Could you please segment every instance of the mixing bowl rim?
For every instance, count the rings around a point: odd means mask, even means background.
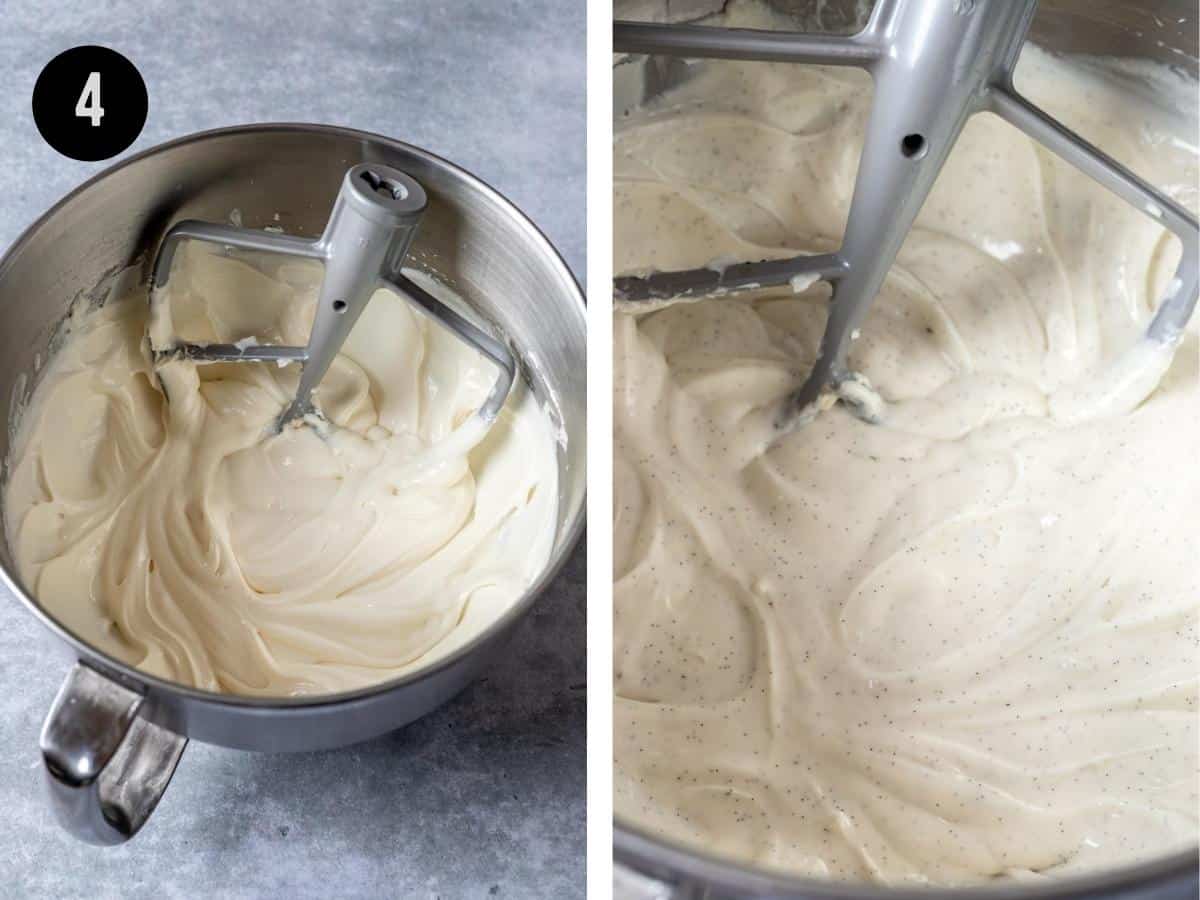
[[[184,685],[136,669],[83,640],[39,604],[0,560],[0,581],[48,628],[87,658],[97,659],[128,682],[211,705],[243,708],[306,711],[369,699],[425,680],[457,664],[514,626],[532,607],[548,585],[558,575],[578,543],[584,527],[587,507],[585,486],[578,508],[565,528],[563,539],[540,575],[508,610],[472,639],[431,664],[386,681],[350,691],[297,697],[264,697],[221,693]],[[366,141],[413,155],[446,170],[494,203],[544,251],[562,279],[586,327],[586,301],[578,281],[546,234],[507,197],[479,177],[426,149],[375,133],[337,125],[297,122],[268,122],[233,125],[199,131],[157,144],[110,165],[66,194],[20,233],[0,258],[0,282],[4,279],[23,249],[44,226],[67,205],[105,179],[148,158],[185,146],[217,138],[268,132],[325,135]]]
[[[748,896],[798,897],[808,900],[959,900],[1011,900],[1016,896],[1038,900],[1082,900],[1117,890],[1142,891],[1177,882],[1197,873],[1199,847],[1177,851],[1163,856],[1095,872],[1071,873],[1040,884],[1023,881],[957,886],[888,886],[800,876],[783,871],[757,867],[698,849],[638,827],[614,816],[614,861],[631,867],[638,872],[658,879],[682,876],[690,881],[732,892],[748,892]]]

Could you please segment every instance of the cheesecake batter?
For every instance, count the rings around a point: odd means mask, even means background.
[[[1146,401],[1124,414],[1080,401],[1080,386],[1138,340],[1169,280],[1180,248],[1166,232],[994,117],[970,121],[855,344],[849,361],[885,400],[882,424],[867,425],[838,405],[780,441],[767,414],[809,371],[822,330],[828,291],[822,284],[668,306],[639,316],[620,309],[614,318],[615,806],[620,820],[740,861],[811,875],[889,883],[967,883],[1121,864],[1196,845],[1199,546],[1193,521],[1200,502],[1197,337],[1190,332]],[[869,79],[855,71],[722,61],[618,124],[615,149],[615,268],[626,273],[831,250],[846,218],[870,95]],[[1027,47],[1018,82],[1030,97],[1193,210],[1198,199],[1193,85],[1154,72],[1154,88],[1102,66],[1083,69]],[[769,25],[759,9],[736,5],[732,24]]]
[[[496,378],[493,365],[386,289],[375,294],[314,397],[329,424],[269,431],[295,390],[299,367],[259,363],[150,365],[146,344],[148,309],[144,287],[129,290],[97,309],[77,309],[20,422],[6,495],[6,523],[22,581],[46,608],[83,640],[151,674],[212,691],[268,696],[315,694],[360,688],[428,665],[490,626],[542,571],[552,548],[556,523],[557,463],[555,432],[546,413],[520,383],[490,432],[473,415]],[[305,344],[322,271],[311,261],[254,265],[190,241],[178,253],[166,299],[179,338]],[[456,300],[434,280],[409,272],[452,306]]]

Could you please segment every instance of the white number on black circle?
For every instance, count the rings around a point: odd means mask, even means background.
[[[83,118],[89,118],[93,127],[100,126],[104,111],[100,104],[100,72],[91,72],[86,81],[82,92],[75,107],[75,116]]]

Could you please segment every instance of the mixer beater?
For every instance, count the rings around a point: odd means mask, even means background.
[[[694,24],[657,24],[617,20],[614,25],[614,50],[621,53],[860,67],[873,75],[874,95],[841,248],[831,253],[615,279],[616,296],[627,303],[723,295],[748,290],[824,280],[833,288],[828,317],[815,365],[801,387],[786,398],[774,421],[779,430],[788,430],[814,416],[823,392],[838,388],[855,412],[871,422],[879,417],[876,405],[861,400],[845,361],[851,337],[863,320],[966,121],[977,112],[993,112],[1175,234],[1183,245],[1182,257],[1142,341],[1142,350],[1170,353],[1179,342],[1200,294],[1200,225],[1187,210],[1021,96],[1013,85],[1014,70],[1037,6],[1037,0],[877,0],[864,30],[850,36],[736,29]],[[1118,365],[1106,376],[1125,408],[1134,408],[1152,390],[1153,382],[1136,377],[1135,367]]]
[[[391,288],[495,364],[500,370],[492,388],[477,414],[486,426],[492,424],[503,406],[517,373],[517,361],[507,346],[428,293],[401,271],[428,200],[422,186],[407,174],[381,164],[358,164],[347,171],[322,236],[316,239],[194,220],[179,222],[164,236],[153,268],[151,298],[151,346],[156,364],[175,357],[201,362],[251,362],[302,363],[297,393],[276,422],[276,430],[317,412],[312,396],[375,290],[384,285]],[[215,243],[231,248],[294,256],[323,262],[325,269],[308,344],[304,347],[245,344],[189,343],[173,339],[155,341],[157,317],[168,315],[163,291],[169,280],[174,256],[181,242],[189,239]]]

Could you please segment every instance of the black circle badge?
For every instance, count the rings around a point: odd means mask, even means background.
[[[148,100],[145,83],[135,66],[124,56],[109,48],[98,46],[79,46],[66,51],[52,59],[43,69],[35,84],[32,101],[34,120],[41,135],[57,152],[82,162],[110,159],[128,148],[139,135],[147,118]]]

